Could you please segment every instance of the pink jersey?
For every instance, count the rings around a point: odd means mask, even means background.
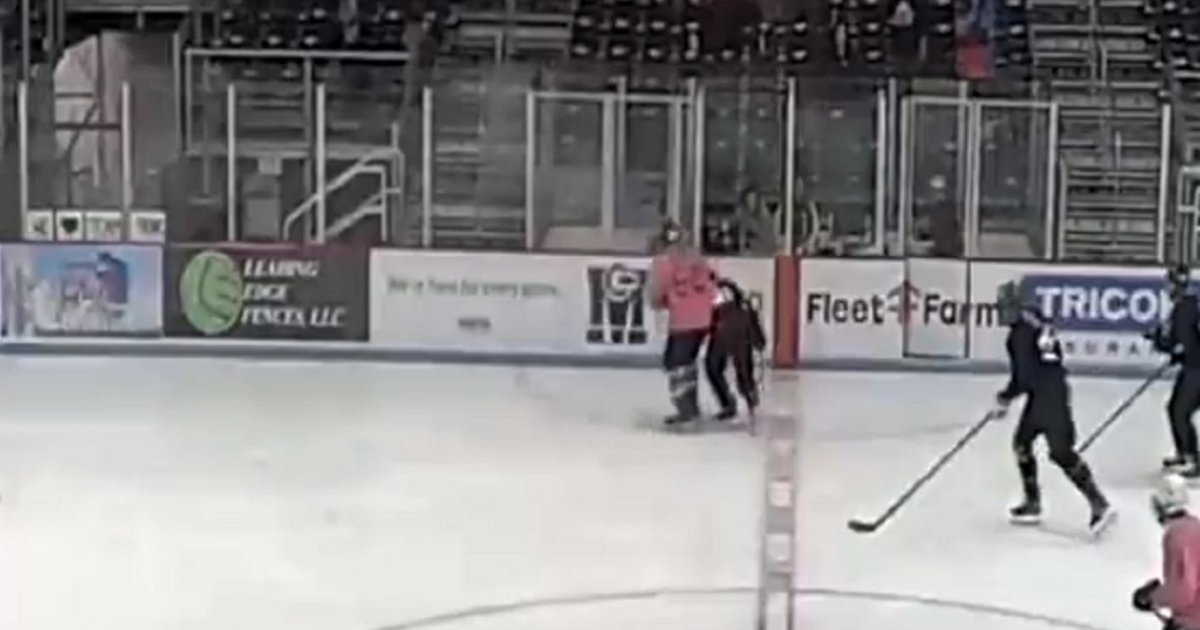
[[[712,326],[713,307],[716,291],[713,271],[703,257],[686,251],[673,251],[655,257],[652,266],[654,304],[668,308],[668,326],[670,331],[687,331],[708,329]]]
[[[1193,516],[1187,515],[1171,520],[1166,526],[1163,537],[1163,570],[1162,585],[1153,593],[1153,602],[1156,607],[1169,609],[1173,620],[1184,630],[1200,630],[1200,520]]]

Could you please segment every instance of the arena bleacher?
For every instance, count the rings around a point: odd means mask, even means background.
[[[851,245],[838,251],[896,251],[888,241],[865,249],[880,215],[911,210],[909,238],[932,242],[936,223],[961,221],[964,204],[977,209],[978,255],[1007,255],[1011,245],[1031,257],[1157,259],[1174,239],[1174,204],[1190,202],[1175,174],[1196,157],[1199,6],[1192,0],[867,0],[337,0],[194,0],[6,0],[0,7],[3,22],[5,189],[19,176],[30,177],[26,206],[107,205],[132,186],[135,205],[164,209],[172,238],[275,240],[337,240],[471,248],[519,249],[576,243],[562,235],[611,222],[609,232],[646,229],[672,208],[730,217],[750,192],[777,216],[785,197],[794,200],[796,244],[819,223]],[[72,53],[110,33],[129,51],[141,39],[165,42],[154,55],[124,53],[137,133],[165,140],[133,141],[131,184],[105,174],[117,166],[103,148],[82,167],[74,137],[112,137],[112,85],[93,89],[111,119],[64,119],[62,78],[51,88]],[[29,172],[16,168],[17,84],[26,81]],[[170,87],[176,107],[157,116],[138,116],[162,101]],[[963,244],[935,244],[939,251],[960,252]],[[20,230],[10,216],[0,230]]]

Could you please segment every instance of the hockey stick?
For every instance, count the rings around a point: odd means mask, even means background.
[[[1148,390],[1150,386],[1164,374],[1171,366],[1171,362],[1166,362],[1155,371],[1096,428],[1079,445],[1077,452],[1081,453],[1087,450],[1112,425]]]
[[[977,436],[987,424],[997,416],[997,410],[993,409],[969,428],[969,430],[923,474],[915,481],[876,519],[869,521],[853,519],[848,522],[848,528],[857,533],[873,533],[892,518],[899,510],[911,500],[913,496]]]

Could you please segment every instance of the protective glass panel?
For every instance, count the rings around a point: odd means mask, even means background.
[[[185,143],[183,150],[187,159],[165,179],[183,182],[172,194],[182,195],[189,210],[182,218],[173,216],[169,224],[176,239],[207,240],[227,238],[231,214],[235,238],[252,240],[309,239],[316,233],[309,216],[284,227],[284,216],[311,196],[316,184],[310,150],[314,141],[311,86],[304,78],[305,67],[299,63],[268,59],[188,56],[190,84],[186,85]],[[232,194],[228,165],[234,159]]]
[[[534,222],[537,233],[536,242],[553,249],[567,249],[585,247],[590,241],[595,248],[595,230],[601,226],[604,170],[604,102],[599,98],[539,93],[535,98],[535,131],[533,135],[535,161],[534,184]]]
[[[1045,256],[1051,236],[1046,233],[1046,219],[1054,199],[1048,195],[1050,185],[1048,168],[1053,157],[1049,105],[1040,103],[1006,102],[998,105],[985,101],[980,104],[979,125],[977,132],[979,154],[978,255],[984,257],[1014,259],[1039,259]]]
[[[796,121],[795,244],[804,252],[815,254],[846,254],[861,249],[874,240],[876,168],[876,87],[866,82],[801,81],[798,87]]]
[[[673,155],[672,146],[674,117],[671,105],[665,102],[641,101],[634,95],[629,95],[623,103],[624,116],[620,118],[624,127],[618,151],[617,186],[614,220],[616,228],[636,228],[653,229],[668,212],[668,201],[672,198],[669,189],[672,181]]]
[[[421,89],[417,65],[386,56],[367,60],[345,61],[315,70],[324,89],[322,117],[324,125],[318,129],[325,153],[316,157],[324,162],[324,235],[327,241],[366,243],[391,241],[390,235],[386,234],[393,196],[390,192],[400,190],[399,176],[403,165],[400,148],[402,130],[419,133]],[[320,221],[315,205],[306,200],[314,221]]]
[[[181,188],[179,168],[183,154],[180,139],[181,124],[175,85],[170,76],[170,68],[149,67],[144,73],[129,77],[129,128],[130,204],[132,209],[161,209],[174,202]]]
[[[235,160],[234,195],[235,202],[232,207],[222,198],[216,208],[218,217],[223,211],[235,213],[233,222],[237,240],[311,240],[318,236],[315,217],[311,211],[284,227],[290,213],[307,202],[317,187],[311,159],[316,130],[313,125],[310,104],[313,99],[297,65],[273,61],[263,61],[240,67],[223,66],[226,77],[235,87],[235,100],[232,113],[227,111],[225,125],[234,125],[232,148],[228,138],[218,140],[225,154]],[[217,160],[222,169],[218,177],[227,187],[229,183],[224,160]]]
[[[779,227],[783,188],[786,123],[786,95],[781,83],[773,79],[747,78],[737,83],[711,79],[704,82],[703,186],[704,240],[709,252],[733,253],[748,250],[742,226],[744,215],[763,215],[769,217],[766,223]],[[771,250],[773,238],[760,249]]]
[[[908,118],[907,146],[901,146],[902,158],[908,160],[908,180],[900,185],[907,186],[911,207],[900,209],[909,213],[908,252],[916,255],[960,256],[964,253],[963,228],[968,197],[968,159],[966,145],[968,140],[969,106],[966,102],[925,101],[915,96],[907,102],[911,112]]]
[[[442,71],[433,90],[431,114],[425,118],[432,127],[432,155],[428,167],[432,172],[435,245],[464,248],[483,247],[511,249],[525,247],[525,207],[526,96],[534,71],[514,64],[485,69],[466,69]]]
[[[73,49],[64,54],[64,60],[54,79],[36,78],[27,82],[27,154],[29,162],[29,202],[32,209],[114,209],[121,206],[121,140],[119,132],[120,86],[102,86],[91,79],[94,65],[84,51]]]

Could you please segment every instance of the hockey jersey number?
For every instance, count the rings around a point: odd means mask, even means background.
[[[1063,355],[1061,343],[1054,329],[1048,326],[1042,328],[1039,332],[1037,344],[1040,356],[1042,362],[1048,364],[1060,364],[1063,360]]]

